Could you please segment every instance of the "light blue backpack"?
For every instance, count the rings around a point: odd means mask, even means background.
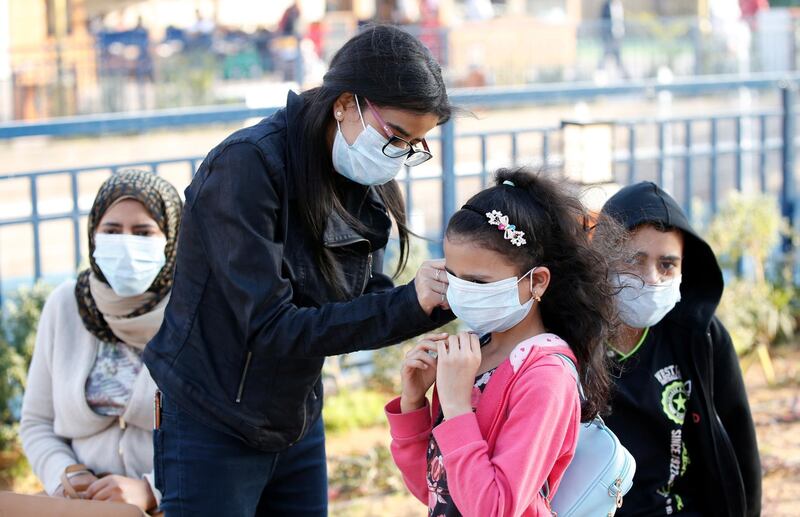
[[[575,454],[563,476],[557,492],[551,499],[549,485],[546,481],[541,494],[550,501],[553,513],[559,517],[584,517],[613,516],[618,508],[622,506],[624,496],[632,487],[636,464],[633,457],[598,415],[590,422],[581,425]],[[575,376],[581,400],[585,398],[576,367],[568,356],[561,354],[554,354],[563,360],[571,369]]]

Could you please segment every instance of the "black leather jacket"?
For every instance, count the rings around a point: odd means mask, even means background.
[[[429,331],[452,319],[452,313],[436,310],[430,317],[420,308],[413,283],[396,288],[382,271],[383,251],[392,224],[376,191],[341,178],[339,194],[345,208],[369,226],[370,236],[360,235],[335,213],[329,217],[322,240],[341,268],[346,301],[332,293],[319,271],[309,236],[303,226],[293,185],[291,156],[300,155],[289,136],[302,113],[302,99],[290,93],[286,108],[256,125],[234,133],[209,153],[186,192],[186,203],[180,232],[174,284],[162,327],[144,351],[144,361],[160,389],[179,406],[209,426],[238,437],[257,450],[278,451],[301,439],[322,410],[321,371],[325,356],[387,346]]]

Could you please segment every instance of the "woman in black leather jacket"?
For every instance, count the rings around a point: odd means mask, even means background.
[[[162,508],[169,515],[326,515],[327,491],[320,374],[325,356],[387,346],[436,328],[453,318],[445,303],[446,278],[441,261],[425,262],[411,284],[396,287],[383,272],[383,254],[394,219],[400,239],[401,264],[406,260],[408,235],[403,199],[394,177],[404,165],[414,166],[432,157],[424,136],[452,116],[439,66],[420,42],[400,29],[375,25],[354,37],[335,55],[321,87],[297,95],[290,92],[285,108],[254,126],[235,132],[208,154],[186,192],[186,205],[180,232],[173,292],[162,328],[146,349],[144,360],[158,386],[155,443],[156,487],[163,492]]]

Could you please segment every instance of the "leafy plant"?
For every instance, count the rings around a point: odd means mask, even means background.
[[[359,389],[355,390],[343,390],[333,395],[326,397],[323,413],[323,418],[326,431],[331,432],[344,432],[363,427],[370,427],[385,423],[384,406],[388,400],[385,394],[370,390]]]
[[[732,338],[735,347],[739,355],[744,355],[760,344],[770,344],[779,336],[791,336],[795,329],[795,322],[790,305],[792,295],[790,290],[765,283],[757,283],[735,278],[726,285],[725,292],[718,308],[718,314],[723,321]]]
[[[766,272],[769,258],[786,231],[787,225],[781,216],[777,201],[772,197],[763,194],[747,196],[737,194],[730,197],[709,225],[709,241],[720,255],[722,264],[731,269],[742,259],[747,258],[752,262],[753,272],[750,278],[739,278],[728,282],[717,312],[730,333],[736,349],[740,356],[756,356],[761,364],[768,382],[774,383],[774,373],[768,347],[780,337],[793,335],[796,327],[792,304],[794,288],[785,282],[770,280]]]
[[[787,223],[781,216],[779,207],[775,197],[763,194],[745,196],[735,192],[723,205],[710,224],[708,235],[709,241],[719,254],[724,266],[733,268],[740,259],[747,257],[753,261],[755,281],[761,283],[766,281],[766,265],[769,257],[787,230]]]
[[[51,288],[42,284],[38,284],[33,287],[20,290],[9,299],[0,314],[0,450],[14,450],[17,446],[17,430],[20,405],[26,382],[27,372],[33,352],[37,327],[42,308]]]

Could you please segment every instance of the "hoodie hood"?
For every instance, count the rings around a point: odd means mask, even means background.
[[[712,249],[691,227],[684,211],[672,197],[652,182],[642,182],[622,188],[603,205],[602,213],[612,217],[621,223],[627,230],[631,230],[643,224],[656,223],[681,230],[684,236],[684,253],[682,267],[681,300],[665,318],[680,323],[694,323],[705,328],[709,325],[722,295],[724,285],[722,273]]]

